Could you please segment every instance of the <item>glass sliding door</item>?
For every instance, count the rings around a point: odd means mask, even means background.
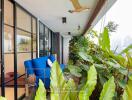
[[[43,24],[40,22],[39,25],[39,55],[40,57],[45,55],[45,44],[44,37],[45,39],[45,35],[44,31],[45,33],[45,28]]]
[[[50,55],[51,49],[50,51],[51,47],[51,30],[47,27],[41,22],[39,24],[39,51],[40,49],[39,54],[40,58],[41,56]]]
[[[37,56],[37,20],[34,18],[32,18],[32,41],[33,45],[32,43],[33,49],[33,58],[36,58]]]
[[[24,94],[25,92],[25,72],[26,74],[25,70],[24,61],[32,59],[37,57],[37,19],[32,16],[27,12],[23,9],[17,6],[16,10],[16,14],[17,20],[16,19],[17,25],[17,29],[16,33],[17,39],[17,73],[19,77],[17,80],[18,86],[18,90],[17,88],[18,94],[18,98]]]
[[[31,34],[32,36],[31,29],[31,16],[22,9],[19,7],[17,7],[16,9],[16,13],[17,21],[16,19],[17,25],[17,32],[16,30],[17,35],[16,33],[17,39],[17,73],[20,77],[17,80],[17,84],[18,82],[17,86],[18,86],[17,90],[18,98],[24,94],[25,92],[25,70],[24,61],[27,60],[31,59],[32,51],[31,42],[32,44],[31,39]]]
[[[4,64],[5,72],[4,70],[5,78],[4,76],[5,82],[4,81],[5,85],[5,97],[8,99],[13,100],[14,98],[14,23],[12,22],[14,22],[13,18],[14,20],[13,15],[13,5],[10,1],[6,0],[4,0]]]
[[[16,100],[16,98],[22,97],[23,94],[25,94],[25,69],[24,62],[25,60],[29,60],[37,57],[37,19],[27,11],[21,7],[16,3],[9,0],[0,0],[0,7],[1,9],[1,1],[3,1],[3,6],[4,8],[2,10],[0,9],[0,95],[4,95],[5,93],[5,97],[9,100]],[[4,11],[4,14],[1,12]],[[1,15],[4,15],[3,18]],[[3,22],[1,19],[3,19],[4,18]],[[4,68],[3,66],[4,64]],[[17,80],[17,84],[16,82]],[[2,83],[3,81],[3,85]],[[15,94],[15,98],[14,96]]]
[[[2,81],[1,80],[1,75],[2,77],[1,72],[2,62],[2,58],[1,57],[2,57],[1,53],[2,55],[2,34],[1,27],[2,29],[1,24],[2,26],[1,19],[2,12],[1,7],[1,0],[0,0],[0,96],[1,94],[1,88],[2,90],[1,85]]]

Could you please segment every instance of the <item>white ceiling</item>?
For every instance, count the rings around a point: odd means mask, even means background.
[[[83,6],[89,7],[92,9],[78,13],[72,13],[72,14],[67,11],[72,10],[74,9],[72,4],[70,0],[16,0],[17,2],[29,11],[34,15],[40,19],[42,21],[50,28],[55,32],[60,32],[62,34],[67,34],[67,32],[70,32],[75,35],[82,32],[85,26],[88,21],[88,19],[92,13],[92,12],[95,7],[98,0],[79,0],[80,4]],[[67,18],[67,22],[66,24],[62,24],[62,17],[66,17]],[[78,25],[82,26],[80,31],[78,31]]]
[[[98,1],[99,0],[79,0],[79,1],[82,6],[88,7],[91,9],[89,10],[78,13],[71,13],[67,12],[74,9],[72,4],[70,0],[16,0],[16,1],[30,12],[37,17],[52,30],[55,32],[59,32],[63,35],[67,35],[69,31],[73,35],[81,34],[83,31],[92,13],[95,8]],[[66,24],[62,24],[62,17],[66,17],[67,18],[67,22]],[[78,29],[78,25],[80,25],[81,29],[79,31]]]

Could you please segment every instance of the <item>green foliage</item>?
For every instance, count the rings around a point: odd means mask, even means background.
[[[7,99],[1,96],[0,95],[0,100],[7,100]]]
[[[80,80],[78,87],[80,89],[85,85],[87,81],[86,79],[87,75],[87,71],[88,71],[90,67],[88,66],[94,65],[97,71],[98,75],[98,81],[95,90],[94,89],[95,94],[100,94],[104,84],[107,81],[113,76],[115,80],[115,94],[116,94],[113,98],[118,100],[123,95],[123,91],[127,85],[128,77],[132,79],[132,72],[130,71],[132,67],[132,58],[131,49],[131,45],[129,46],[120,53],[116,55],[114,50],[113,52],[110,48],[110,44],[109,31],[110,30],[105,27],[103,32],[98,36],[96,31],[93,30],[89,32],[91,33],[86,35],[89,35],[86,37],[81,36],[73,37],[74,38],[70,41],[77,40],[73,42],[73,44],[70,43],[70,51],[71,55],[73,52],[74,56],[74,58],[70,57],[70,61],[74,62],[71,65],[69,62],[68,66],[72,65],[72,70],[71,72],[69,68],[68,71],[68,73],[73,75],[74,76],[78,77],[79,75],[79,82]],[[94,37],[98,38],[99,43],[98,45],[92,42],[89,38]],[[86,43],[87,45],[81,47],[79,42],[80,37],[85,40],[80,40],[82,41],[87,40],[87,44],[85,41],[84,44]],[[94,94],[92,94],[91,97],[94,97]],[[95,98],[91,98],[93,99],[97,99],[97,97]],[[76,52],[72,50],[75,49],[76,51]],[[76,58],[77,56],[77,60]],[[76,75],[75,73],[76,71]]]
[[[132,45],[131,43],[128,47],[123,50],[122,50],[120,54],[122,54],[126,53],[130,50],[132,49]]]
[[[69,52],[69,59],[72,59],[74,63],[75,64],[79,59],[79,55],[77,54],[81,51],[86,51],[86,50],[88,47],[88,42],[87,38],[86,38],[83,36],[75,36],[70,40],[69,45],[70,43]]]
[[[79,55],[83,60],[93,63],[93,60],[91,56],[90,55],[86,55],[88,54],[84,52],[79,52]]]
[[[125,90],[124,91],[123,96],[123,100],[131,100],[132,98],[132,80],[129,80]]]
[[[39,78],[39,86],[36,93],[35,100],[46,100],[46,91],[43,83]]]
[[[60,68],[59,64],[58,64],[56,60],[53,64],[53,67],[51,69],[51,75],[50,79],[51,81],[50,86],[51,92],[50,96],[51,94],[51,100],[67,100],[69,98],[68,93],[69,95],[69,91],[67,91],[68,85],[67,85],[64,77],[61,69]]]
[[[109,51],[110,51],[110,45],[109,32],[107,28],[104,28],[104,29],[103,33],[100,34],[99,43],[99,44],[102,49],[102,50]]]
[[[100,96],[99,100],[112,100],[113,96],[114,98],[115,88],[114,77],[112,77],[104,84],[103,89]]]
[[[97,74],[96,70],[94,66],[91,66],[88,72],[87,78],[87,82],[86,83],[79,93],[79,100],[89,100],[89,96],[90,97],[92,93],[95,88],[97,81]]]
[[[116,32],[118,25],[119,24],[115,24],[115,23],[111,21],[109,22],[108,23],[106,26],[108,28],[110,32]]]
[[[77,77],[81,77],[82,75],[79,73],[83,70],[82,69],[74,65],[68,65],[67,67],[71,74]]]
[[[69,79],[68,82],[67,82],[70,93],[69,94],[69,99],[72,100],[77,100],[78,96],[78,93],[77,88],[73,79]]]

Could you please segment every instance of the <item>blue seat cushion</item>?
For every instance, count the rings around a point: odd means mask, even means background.
[[[50,55],[48,58],[52,61],[52,63],[56,60],[54,55]]]
[[[34,74],[33,68],[31,67],[33,67],[32,62],[32,60],[26,60],[28,61],[24,61],[24,64],[26,68],[26,71],[27,75]]]
[[[35,59],[32,60],[33,64],[33,68],[34,68],[35,75],[40,76],[44,75],[44,70],[47,66],[46,62],[48,58],[47,56],[43,57],[42,57]]]
[[[60,64],[61,70],[64,71],[66,65],[64,64]]]

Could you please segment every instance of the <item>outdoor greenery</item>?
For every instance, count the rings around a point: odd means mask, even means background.
[[[112,21],[109,21],[107,25],[105,26],[108,28],[109,32],[116,32],[117,29],[119,25]]]
[[[89,100],[91,95],[95,88],[97,83],[97,73],[96,69],[93,64],[87,72],[87,79],[85,85],[79,90],[78,90],[76,85],[75,84],[74,80],[70,78],[71,79],[66,80],[61,69],[60,68],[59,64],[55,61],[53,64],[53,66],[51,70],[51,80],[50,89],[51,87],[50,96],[50,100]],[[113,97],[115,92],[115,88],[114,77],[111,77],[103,86],[102,92],[101,92],[99,100],[112,100],[112,96]],[[36,93],[35,100],[46,100],[46,92],[42,81],[40,79],[39,81],[39,86]]]
[[[131,48],[132,50],[132,45],[128,46],[128,47],[118,54],[114,54],[116,52],[111,50],[110,45],[109,32],[107,28],[104,28],[104,30],[98,37],[97,32],[96,32],[92,30],[87,36],[75,36],[70,42],[70,58],[69,63],[67,67],[63,73],[59,65],[56,60],[53,64],[53,66],[51,69],[51,75],[50,80],[51,78],[50,89],[50,100],[131,100],[132,96],[132,53]],[[46,100],[47,98],[46,93],[43,82],[39,79],[39,88],[38,88],[36,93],[35,100]],[[96,37],[98,40],[98,44],[95,44],[91,39],[91,35],[92,33],[92,37]]]
[[[68,75],[74,79],[78,78],[78,81],[76,82],[79,90],[86,84],[87,78],[87,74],[86,74],[90,67],[90,66],[94,65],[97,71],[97,84],[95,89],[90,97],[90,100],[97,100],[101,98],[100,95],[101,92],[104,86],[108,88],[106,84],[104,85],[105,82],[109,80],[112,76],[115,80],[114,79],[115,86],[115,90],[114,95],[112,99],[117,100],[123,99],[124,100],[130,100],[132,96],[132,87],[130,83],[131,83],[132,77],[132,53],[131,48],[132,50],[132,44],[125,49],[120,53],[119,54],[115,54],[116,50],[112,51],[110,47],[109,30],[106,28],[104,28],[104,30],[99,36],[94,30],[88,32],[90,33],[86,36],[75,36],[70,42],[70,60],[67,69],[65,69],[65,74]],[[91,37],[95,37],[98,39],[98,44],[95,44],[91,39]],[[109,94],[112,92],[108,92],[107,97],[111,95]],[[105,100],[109,100],[107,99],[102,99]],[[106,83],[109,84],[109,83],[110,82]]]

